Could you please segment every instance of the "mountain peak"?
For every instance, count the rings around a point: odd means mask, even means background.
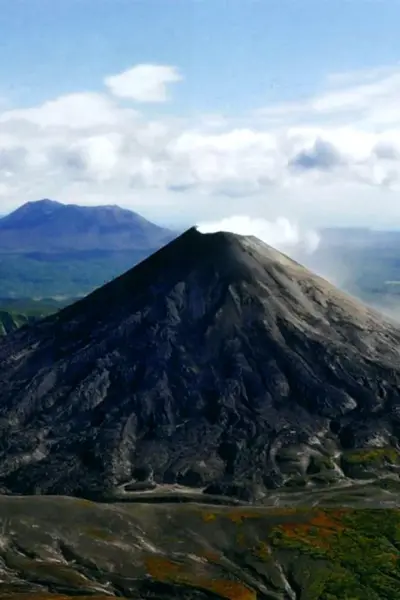
[[[260,275],[260,264],[267,265],[271,263],[284,265],[288,268],[304,270],[304,268],[288,257],[254,236],[243,235],[225,231],[219,231],[211,233],[203,233],[196,227],[192,227],[174,240],[157,254],[165,259],[168,255],[168,261],[177,264],[191,262],[192,266],[199,265],[211,264],[216,268],[217,266],[225,272],[253,272],[256,277]],[[156,254],[148,259],[149,263],[155,260]]]
[[[42,223],[46,219],[61,209],[64,205],[58,202],[48,199],[43,199],[36,201],[30,201],[24,204],[8,215],[0,219],[0,230],[5,230],[9,232],[11,229],[23,230],[35,228]],[[5,236],[3,236],[3,243],[5,240]]]
[[[226,259],[228,254],[236,260],[240,260],[242,254],[247,254],[251,246],[260,246],[259,251],[263,248],[265,252],[275,252],[271,247],[265,244],[255,237],[242,235],[225,231],[218,231],[210,233],[203,233],[195,226],[193,226],[171,242],[162,252],[175,253],[178,260],[180,252],[181,258],[185,260],[190,257],[191,260],[205,259],[211,256],[216,260]]]
[[[61,203],[50,199],[43,199],[38,201],[28,202],[7,216],[0,219],[0,251],[13,252],[37,252],[44,253],[72,251],[120,251],[156,249],[174,237],[172,232],[146,220],[135,212],[115,206],[85,206]]]
[[[56,209],[65,206],[61,203],[50,199],[45,198],[39,200],[29,201],[22,205],[9,215],[8,216],[19,214],[24,214],[36,212],[43,212],[43,210]]]
[[[252,289],[248,294],[255,295],[265,292],[267,284],[271,293],[285,294],[285,287],[294,297],[292,302],[303,301],[301,289],[296,288],[294,282],[302,278],[306,281],[311,277],[324,289],[331,284],[313,275],[287,256],[253,236],[248,236],[222,231],[210,233],[201,233],[196,226],[190,228],[128,271],[70,307],[66,308],[63,314],[90,314],[100,321],[107,317],[103,310],[105,305],[111,310],[117,310],[132,306],[136,296],[143,294],[147,296],[160,286],[187,285],[194,280],[198,281],[198,293],[207,296],[212,290],[248,286]],[[264,290],[259,290],[262,281]]]
[[[59,209],[64,207],[65,205],[57,201],[50,199],[45,198],[38,200],[33,201],[29,201],[10,214],[15,214],[17,213],[22,214],[26,214],[29,212],[39,212],[41,213]]]
[[[63,204],[57,201],[51,199],[45,198],[34,201],[31,201],[25,204],[34,207],[50,207],[50,206],[54,207],[59,206],[57,207],[63,206]]]
[[[377,446],[393,450],[399,442],[400,372],[400,329],[282,254],[257,239],[225,232],[203,234],[193,227],[134,268],[72,306],[30,328],[13,333],[0,343],[0,399],[4,440],[9,440],[6,450],[0,448],[0,488],[16,493],[31,493],[38,487],[46,493],[127,495],[146,479],[152,485],[180,484],[219,494],[265,494],[268,487],[292,485],[300,478],[311,487],[321,477],[356,479],[359,475],[351,460],[344,460],[351,451]],[[384,460],[375,467],[380,476],[391,472]]]

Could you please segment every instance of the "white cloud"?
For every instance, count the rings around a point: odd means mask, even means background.
[[[58,152],[59,166],[62,169],[68,167],[74,172],[77,178],[81,177],[99,182],[103,182],[111,178],[117,174],[117,166],[119,158],[119,149],[121,142],[121,137],[117,133],[108,135],[104,134],[93,135],[76,141],[67,147],[54,148],[53,159],[56,160]]]
[[[241,235],[250,236],[254,236],[268,244],[280,250],[288,252],[301,248],[309,252],[313,252],[317,249],[320,239],[318,233],[312,230],[302,229],[296,224],[291,222],[285,218],[279,218],[274,221],[258,218],[252,218],[245,215],[237,215],[220,220],[201,223],[197,226],[198,230],[202,233],[211,233],[220,231],[229,232]]]
[[[381,124],[398,124],[400,120],[400,107],[397,99],[400,93],[400,65],[394,67],[368,70],[352,73],[338,74],[328,76],[323,90],[319,93],[300,102],[287,102],[282,104],[266,106],[256,112],[268,120],[280,121],[284,123],[288,120],[305,120],[309,123],[322,122],[325,126],[330,120],[335,124],[346,124],[350,122],[366,129],[370,129]]]
[[[282,104],[235,119],[209,113],[192,119],[173,117],[154,118],[126,106],[124,98],[160,101],[166,98],[166,86],[181,77],[175,67],[140,65],[122,74],[107,78],[109,92],[99,93],[84,91],[49,100],[40,106],[0,111],[0,212],[4,212],[27,200],[44,197],[89,204],[110,202],[132,207],[150,218],[171,222],[218,221],[233,214],[265,219],[282,233],[283,221],[276,222],[283,215],[291,223],[298,222],[298,235],[320,223],[335,222],[390,224],[400,221],[400,205],[394,200],[400,191],[400,110],[397,106],[400,92],[400,67],[331,77],[321,92],[300,103]]]
[[[105,79],[105,84],[113,95],[121,98],[125,98],[144,103],[164,102],[168,99],[167,90],[168,84],[175,83],[181,81],[182,77],[176,67],[161,65],[142,64],[134,67],[119,74],[110,76]]]
[[[59,127],[77,129],[85,129],[93,127],[106,126],[112,126],[116,124],[118,119],[118,109],[111,99],[103,95],[95,93],[86,92],[66,95],[44,103],[40,106],[31,108],[5,111],[0,116],[0,123],[14,122],[16,121],[27,122],[38,126],[42,128],[52,128]]]

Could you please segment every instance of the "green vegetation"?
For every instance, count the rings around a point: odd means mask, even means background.
[[[132,598],[168,598],[238,600],[283,600],[288,597],[297,600],[397,600],[400,596],[400,511],[396,509],[313,508],[286,508],[205,506],[200,504],[164,504],[96,503],[74,499],[50,497],[10,498],[2,496],[0,500],[2,527],[0,557],[5,567],[0,597],[18,600],[25,597],[49,600],[51,592],[59,600],[65,597],[90,595],[98,599],[107,594]]]
[[[329,471],[334,470],[334,463],[331,457],[319,455],[320,456],[311,456],[309,464],[307,471],[308,474],[317,474],[325,471]]]
[[[354,479],[363,479],[378,475],[388,475],[397,470],[400,465],[400,454],[394,447],[387,447],[385,448],[370,448],[350,450],[344,453],[341,458],[341,465],[345,475]]]
[[[384,464],[382,463],[396,464],[400,462],[400,454],[395,448],[389,447],[384,448],[374,448],[358,449],[349,451],[344,455],[344,459],[350,464],[373,465]]]
[[[290,520],[275,528],[272,533],[272,546],[276,548],[296,551],[302,557],[311,557],[319,562],[320,567],[315,570],[314,577],[310,568],[305,572],[304,582],[309,581],[308,600],[332,600],[337,598],[343,600],[363,599],[368,600],[387,600],[398,597],[400,590],[400,515],[398,511],[364,510],[358,511],[348,510],[319,511],[305,515],[296,521]]]
[[[74,298],[57,299],[53,298],[42,298],[38,299],[30,298],[0,298],[0,310],[15,314],[22,314],[27,317],[31,317],[35,319],[42,318],[55,312],[74,301]]]
[[[259,509],[250,510],[232,509],[228,513],[218,512],[203,514],[204,522],[211,524],[227,518],[241,527],[240,546],[246,547],[251,541],[245,535],[253,523],[257,522],[257,530],[264,535],[251,550],[258,559],[265,560],[270,568],[271,557],[279,556],[284,571],[294,590],[301,590],[301,597],[310,600],[387,600],[398,598],[400,593],[400,511],[393,510],[320,509],[316,510],[302,509],[272,510],[267,513]]]
[[[26,298],[16,299],[11,299],[5,298],[0,300],[0,336],[5,335],[25,325],[32,323],[37,320],[45,317],[56,312],[69,303],[73,302],[73,299],[60,300],[50,299],[35,300]]]
[[[0,336],[7,334],[24,325],[51,314],[80,297],[87,294],[128,270],[147,256],[152,251],[106,252],[87,252],[58,254],[1,254],[0,259]]]
[[[131,268],[151,253],[151,251],[105,252],[87,252],[58,254],[0,254],[0,297],[6,298],[63,297],[75,297],[84,295],[107,282]]]

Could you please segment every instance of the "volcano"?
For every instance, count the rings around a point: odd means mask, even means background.
[[[400,328],[256,238],[225,233],[203,234],[192,228],[127,273],[54,316],[22,329],[0,341],[0,489],[5,493],[30,494],[34,493],[106,496],[134,494],[141,486],[159,489],[165,486],[251,500],[263,497],[271,488],[321,485],[342,480],[387,476],[397,478],[400,425]]]

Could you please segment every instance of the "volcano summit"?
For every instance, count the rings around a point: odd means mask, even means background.
[[[237,496],[246,499],[261,498],[270,487],[322,484],[331,481],[386,475],[397,478],[397,448],[400,431],[400,330],[368,308],[257,239],[225,233],[205,234],[191,229],[127,273],[58,314],[8,336],[0,342],[0,484],[3,492],[30,493],[121,495],[139,485],[179,484],[212,494]]]

